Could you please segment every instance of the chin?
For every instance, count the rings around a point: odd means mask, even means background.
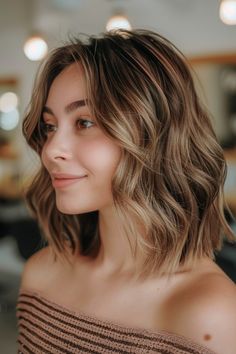
[[[88,212],[87,211],[83,211],[77,208],[68,207],[62,206],[57,206],[58,211],[59,211],[64,214],[70,215],[74,215],[84,213]]]
[[[82,214],[90,212],[97,210],[98,209],[82,207],[78,207],[78,204],[74,206],[70,204],[71,205],[67,205],[64,203],[58,203],[57,201],[56,205],[58,210],[59,211],[64,214],[71,215],[75,215]]]

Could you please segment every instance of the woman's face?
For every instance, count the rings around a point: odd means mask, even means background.
[[[57,207],[62,213],[71,214],[78,214],[92,211],[99,210],[112,204],[111,180],[114,173],[119,162],[121,154],[121,148],[112,140],[105,135],[95,122],[95,117],[92,116],[86,103],[86,88],[85,79],[81,65],[77,63],[71,65],[64,70],[56,77],[51,86],[43,112],[44,132],[46,132],[47,138],[42,151],[42,162],[52,178],[52,184],[55,190]]]

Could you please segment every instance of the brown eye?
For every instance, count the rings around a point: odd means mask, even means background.
[[[47,135],[49,133],[57,130],[57,127],[54,125],[48,123],[42,122],[40,124],[40,129],[43,134]]]
[[[78,119],[76,122],[77,125],[81,128],[87,129],[94,125],[94,122],[90,121],[91,120]]]

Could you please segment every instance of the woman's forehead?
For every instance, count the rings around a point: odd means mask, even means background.
[[[85,77],[83,68],[81,64],[78,62],[71,64],[59,73],[55,78],[52,83],[51,88],[56,85],[58,85],[65,82],[68,84],[83,85],[85,84]]]
[[[55,103],[68,103],[85,100],[85,103],[87,99],[86,88],[86,83],[83,71],[81,68],[73,64],[62,71],[53,81],[51,85],[49,90],[48,95],[46,102],[46,106],[49,106]]]

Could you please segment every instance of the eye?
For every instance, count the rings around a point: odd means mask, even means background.
[[[40,123],[40,129],[43,134],[47,135],[49,133],[57,130],[57,127],[55,125],[43,122],[42,120]]]
[[[76,122],[76,124],[80,127],[87,129],[94,125],[94,122],[93,122],[89,120],[82,119],[78,119]]]

